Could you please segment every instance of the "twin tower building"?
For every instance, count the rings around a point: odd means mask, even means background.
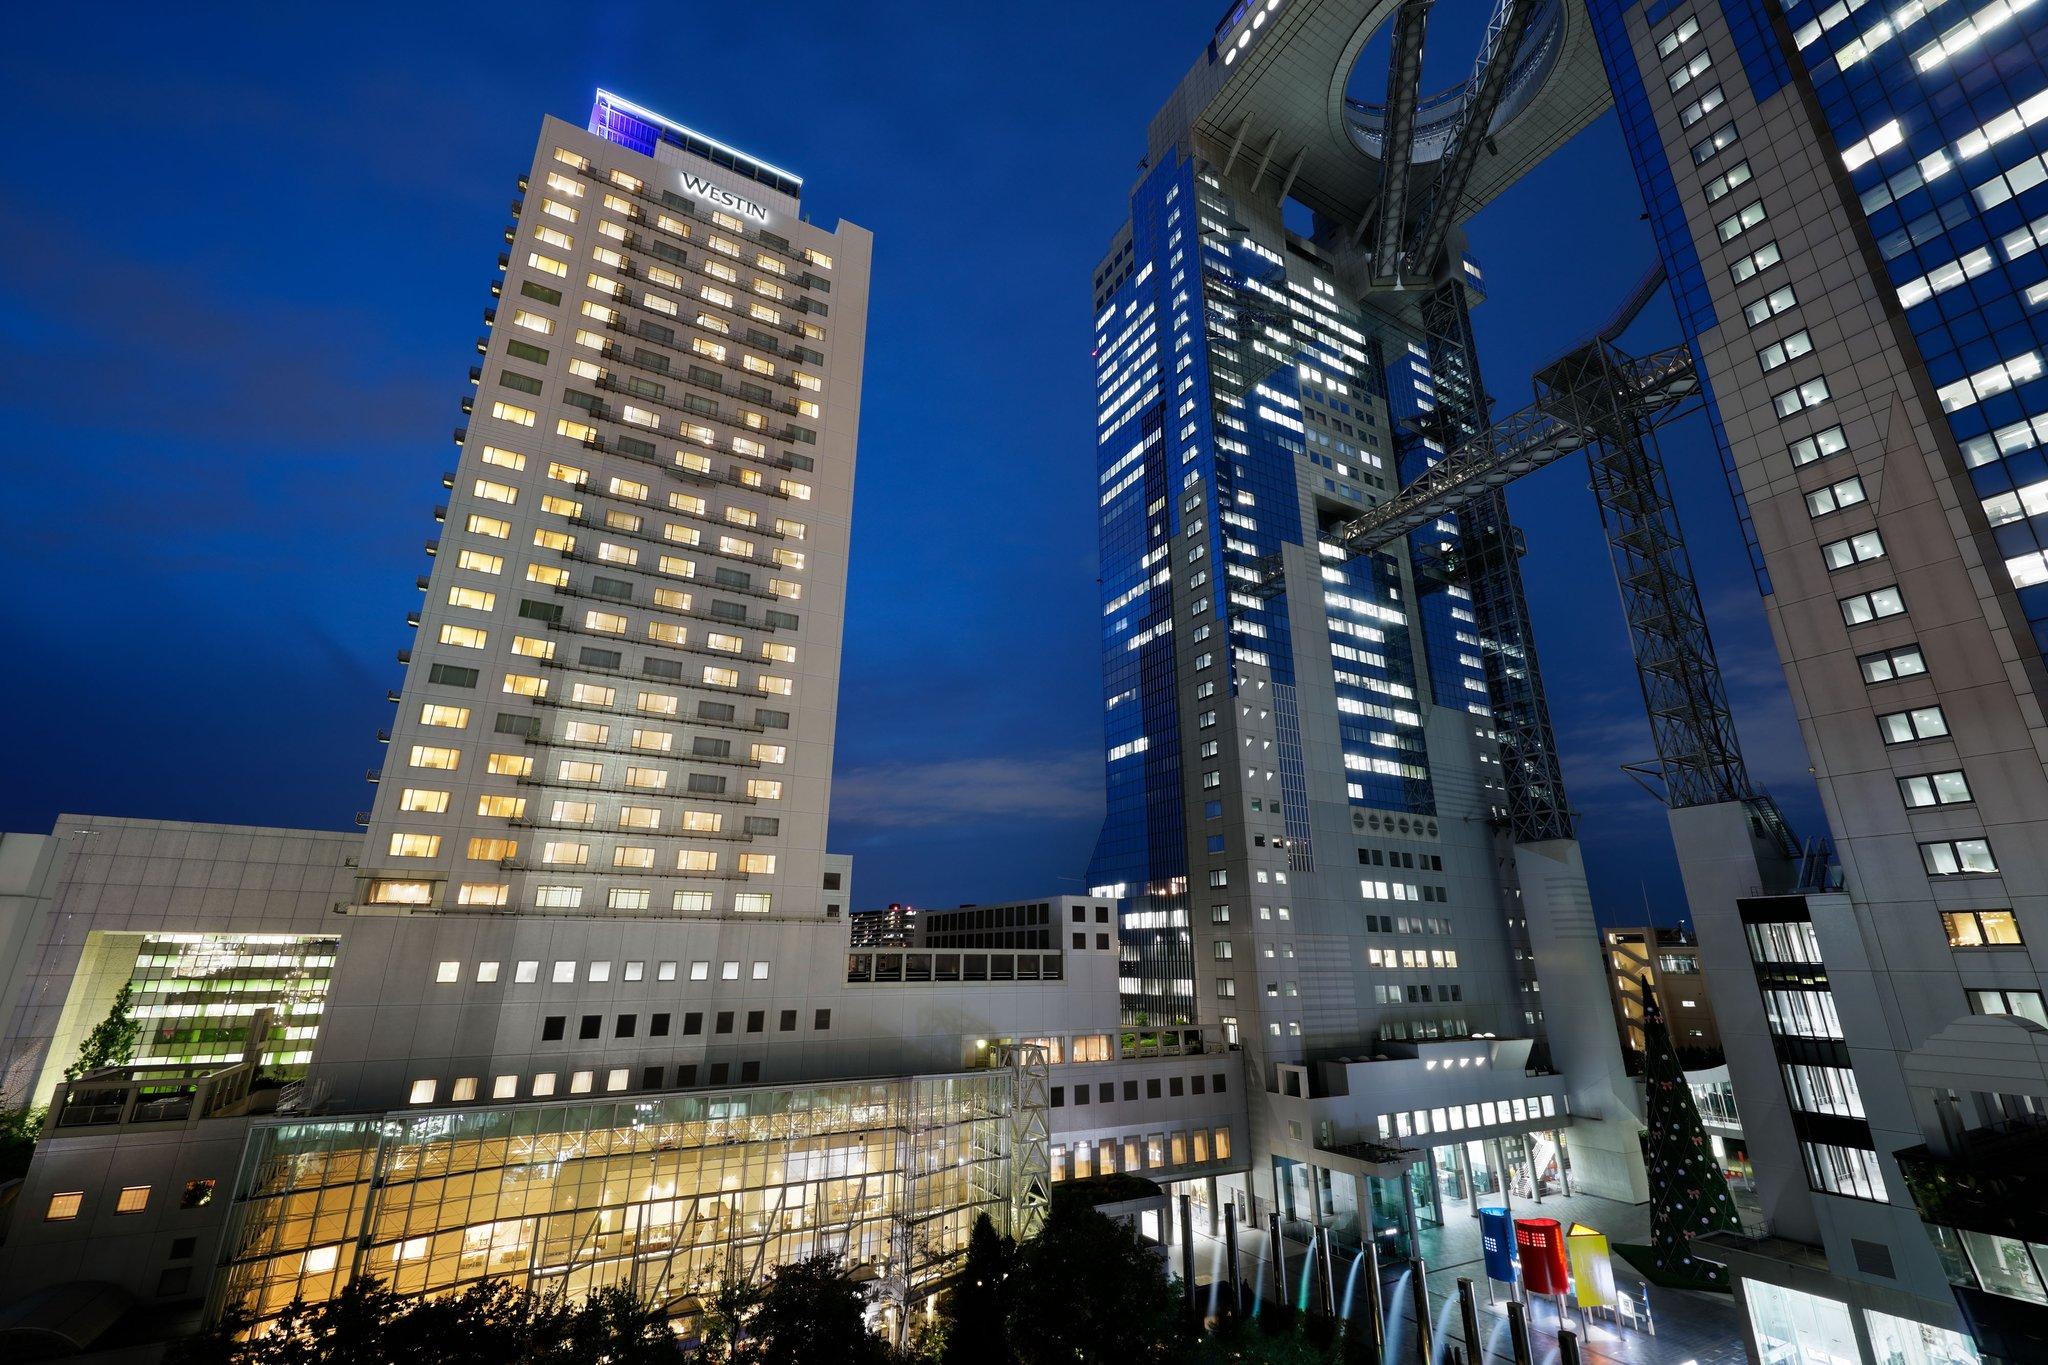
[[[1944,1362],[2026,1354],[2048,1261],[2038,1208],[1954,1198],[1985,1131],[2022,1143],[2048,1097],[2048,1017],[2041,1013],[2043,765],[2034,532],[2043,273],[2028,215],[2048,213],[2031,15],[1787,6],[1503,0],[1462,88],[1416,97],[1427,3],[1245,0],[1154,119],[1137,183],[1090,291],[1100,532],[1107,818],[1082,894],[990,908],[886,946],[851,939],[852,862],[826,848],[870,272],[870,234],[807,219],[799,177],[604,91],[585,125],[545,119],[504,244],[365,835],[74,816],[0,844],[5,1099],[51,1108],[0,1254],[0,1285],[53,1302],[279,1310],[367,1274],[424,1294],[491,1278],[576,1292],[625,1283],[688,1316],[720,1281],[828,1250],[873,1273],[894,1316],[945,1280],[979,1214],[1028,1235],[1056,1182],[1130,1172],[1191,1203],[1147,1225],[1210,1281],[1226,1255],[1299,1265],[1308,1242],[1396,1255],[1486,1198],[1649,1197],[1571,810],[1559,767],[1469,313],[1485,294],[1459,225],[1615,103],[1744,520],[1841,856],[1838,872],[1788,858],[1755,792],[1672,802],[1682,860],[1777,1241],[1728,1239],[1753,1349]],[[133,1063],[66,1080],[62,1073],[124,986],[143,1029]],[[1395,32],[1384,104],[1345,95],[1360,48],[1386,22]]]

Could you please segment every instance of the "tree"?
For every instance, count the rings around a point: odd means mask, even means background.
[[[868,1289],[854,1281],[838,1255],[818,1255],[776,1267],[745,1325],[747,1351],[732,1358],[768,1365],[883,1365],[889,1354],[887,1345],[868,1331],[864,1317],[869,1301]]]
[[[681,1365],[686,1358],[661,1309],[620,1286],[598,1291],[572,1309],[560,1295],[529,1296],[503,1281],[485,1281],[436,1299],[397,1295],[373,1278],[357,1278],[330,1299],[313,1305],[296,1300],[260,1334],[243,1339],[251,1319],[232,1310],[214,1327],[177,1345],[166,1357],[167,1365],[384,1365],[396,1361],[432,1360],[437,1365],[502,1365],[512,1361],[543,1365]]]
[[[981,1214],[971,1230],[961,1274],[941,1303],[945,1325],[944,1365],[999,1365],[1010,1360],[1007,1320],[1010,1309],[1018,1247],[1012,1239],[996,1232],[986,1212]]]
[[[18,1109],[0,1111],[0,1183],[25,1176],[46,1115],[46,1108],[39,1106],[29,1106]]]
[[[101,1068],[125,1065],[133,1059],[142,1028],[132,1013],[133,989],[131,984],[123,984],[108,1013],[85,1039],[77,1059],[63,1074],[67,1081]]]
[[[1726,1268],[1692,1257],[1689,1239],[1716,1229],[1740,1231],[1735,1209],[1653,991],[1646,987],[1644,1020],[1647,1111],[1643,1147],[1651,1197],[1650,1268],[1673,1283],[1727,1290]]]
[[[1042,1231],[1019,1250],[1007,1332],[1015,1360],[1024,1365],[1069,1365],[1075,1361],[1112,1362],[1116,1365],[1146,1365],[1178,1359],[1184,1342],[1179,1301],[1167,1278],[1157,1249],[1141,1242],[1129,1226],[1100,1215],[1081,1198],[1055,1199]]]

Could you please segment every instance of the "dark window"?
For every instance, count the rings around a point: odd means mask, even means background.
[[[773,710],[757,709],[755,716],[756,723],[765,728],[778,729],[788,728],[790,715],[786,712]]]
[[[1109,939],[1107,933],[1098,933],[1096,936],[1096,948],[1106,950],[1109,946]]]
[[[563,1040],[566,1020],[566,1016],[549,1016],[544,1019],[542,1037],[542,1041],[556,1041]]]
[[[751,1033],[758,1033],[763,1031],[765,1022],[765,1011],[754,1010],[747,1013],[746,1032]]]
[[[633,595],[633,585],[628,581],[602,576],[594,576],[590,585],[591,591],[596,595],[616,600],[630,601]]]
[[[559,623],[562,618],[562,607],[558,604],[522,599],[518,613],[519,617],[553,623]]]
[[[1065,1107],[1065,1087],[1056,1086],[1050,1088],[1050,1107],[1057,1108]]]
[[[831,1022],[831,1009],[819,1009],[815,1012],[813,1028],[817,1030],[828,1030]]]
[[[210,1178],[188,1181],[181,1196],[180,1209],[192,1209],[206,1207],[213,1201],[217,1181]]]
[[[444,664],[433,664],[430,670],[430,679],[432,683],[473,689],[479,677],[479,671],[475,669],[465,668]]]
[[[530,281],[521,283],[521,294],[550,304],[559,305],[563,297],[560,291]]]
[[[723,1085],[727,1082],[729,1073],[729,1064],[724,1062],[711,1063],[709,1074],[709,1083],[713,1086]]]
[[[1195,1095],[1201,1095],[1205,1093],[1206,1079],[1203,1075],[1198,1074],[1190,1078],[1191,1093]]]
[[[168,1259],[176,1261],[192,1259],[196,1252],[196,1237],[187,1236],[174,1239],[170,1245]]]
[[[1096,920],[1099,924],[1108,922],[1109,912],[1108,907],[1099,905],[1096,909]]]
[[[650,1037],[664,1037],[669,1034],[671,1017],[668,1012],[651,1014],[650,1019]]]
[[[683,1031],[685,1036],[701,1034],[703,1017],[701,1012],[685,1012]]]
[[[745,1082],[755,1082],[759,1080],[760,1070],[760,1064],[757,1060],[742,1063],[740,1081]]]
[[[579,1022],[579,1039],[598,1039],[601,1035],[601,1015],[582,1015]]]
[[[747,816],[744,820],[744,832],[753,835],[775,835],[779,833],[779,817]]]
[[[665,1069],[657,1065],[643,1068],[641,1084],[643,1089],[656,1089],[661,1086]]]
[[[581,647],[578,660],[583,666],[614,670],[618,669],[622,662],[622,653],[615,651],[592,647]]]
[[[510,713],[501,713],[495,719],[494,730],[498,733],[532,736],[538,735],[540,727],[539,717],[518,715]]]
[[[1076,923],[1086,923],[1086,907],[1077,906],[1072,908],[1072,920]]]
[[[1123,1084],[1123,1099],[1128,1100],[1135,1100],[1138,1096],[1137,1082],[1133,1080],[1125,1080]]]
[[[631,1038],[635,1036],[637,1016],[629,1014],[616,1016],[615,1036],[619,1038]]]
[[[733,1031],[734,1011],[721,1011],[716,1013],[715,1024],[715,1032],[719,1034],[729,1034]]]
[[[164,1269],[160,1274],[156,1293],[160,1297],[178,1296],[188,1293],[190,1285],[192,1266],[177,1266]]]
[[[687,1088],[692,1087],[696,1084],[698,1068],[697,1063],[679,1065],[677,1071],[677,1084],[679,1088]]]
[[[1087,945],[1087,934],[1084,932],[1075,932],[1072,936],[1073,941],[1072,945],[1074,949],[1079,950],[1085,949]]]
[[[726,722],[734,720],[736,714],[735,707],[731,704],[706,701],[699,701],[697,710],[699,718],[703,719]]]
[[[794,1031],[797,1026],[797,1011],[793,1009],[786,1009],[779,1012],[779,1031]]]
[[[716,774],[693,773],[688,775],[687,789],[693,793],[721,794],[726,790],[727,780],[725,776]]]
[[[1183,1096],[1183,1078],[1179,1076],[1174,1076],[1169,1078],[1168,1092],[1170,1097],[1178,1098]]]
[[[507,343],[507,352],[513,357],[539,364],[547,364],[550,354],[546,349],[521,341],[514,340]]]
[[[1103,1082],[1098,1085],[1098,1103],[1110,1103],[1114,1098],[1114,1082]]]
[[[650,676],[679,680],[683,675],[682,664],[678,661],[649,656],[644,661],[644,671]]]
[[[1146,1079],[1146,1095],[1148,1099],[1161,1098],[1161,1089],[1160,1080],[1156,1077]]]
[[[499,372],[499,385],[524,393],[538,395],[544,390],[540,380],[508,370]]]
[[[1221,1094],[1226,1093],[1226,1077],[1224,1073],[1216,1073],[1212,1079],[1212,1088],[1214,1093]]]

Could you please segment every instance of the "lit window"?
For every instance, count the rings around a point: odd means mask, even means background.
[[[424,1104],[434,1102],[438,1083],[432,1079],[418,1079],[413,1082],[409,1094],[409,1102],[415,1104]]]

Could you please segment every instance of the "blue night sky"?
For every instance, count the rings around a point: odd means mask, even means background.
[[[856,855],[856,902],[948,903],[1077,889],[1102,809],[1088,277],[1124,209],[1148,119],[1205,44],[1222,2],[963,6],[522,4],[506,2],[456,16],[427,7],[266,7],[214,22],[159,6],[13,6],[0,29],[0,110],[10,175],[0,202],[0,455],[7,469],[0,709],[18,718],[0,798],[0,829],[47,831],[59,811],[342,828],[365,806],[424,554],[503,226],[544,112],[581,123],[599,83],[804,175],[811,216],[870,226],[876,242],[832,844]],[[1652,754],[1585,466],[1565,462],[1513,490],[1542,658],[1602,917],[1639,917],[1643,885],[1664,919],[1680,904],[1661,812],[1617,767]],[[1503,412],[1527,401],[1530,368],[1602,320],[1654,257],[1617,129],[1607,117],[1495,205],[1471,231],[1492,295],[1477,314],[1488,380]],[[1820,826],[1789,706],[1713,449],[1697,422],[1665,445],[1751,763],[1808,833]],[[1474,4],[1443,0],[1432,19],[1431,81],[1469,61]],[[1676,336],[1667,308],[1629,337],[1644,348]]]

